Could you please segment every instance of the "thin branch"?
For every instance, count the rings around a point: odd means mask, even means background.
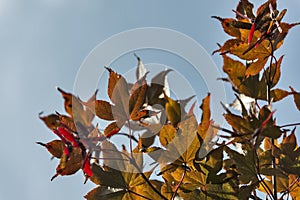
[[[139,173],[145,181],[152,189],[155,193],[156,193],[164,200],[169,200],[161,194],[154,186],[146,176],[141,170],[135,161],[135,159],[133,158],[130,160],[133,162],[131,162],[135,167],[137,169]]]
[[[152,200],[151,199],[147,197],[137,193],[131,190],[127,189],[128,192],[143,198],[148,200]]]
[[[287,124],[285,125],[279,126],[279,128],[289,127],[292,126],[296,126],[300,125],[300,122],[298,123]]]
[[[184,171],[181,179],[179,183],[178,183],[174,192],[171,199],[174,200],[176,196],[177,192],[178,191],[180,186],[183,182],[184,178],[186,174],[186,168],[187,170],[186,163],[184,163]]]
[[[268,105],[270,105],[272,100],[271,99],[271,84],[269,79],[271,78],[271,72],[272,64],[274,56],[274,48],[271,39],[269,39],[270,44],[271,48],[271,56],[269,68],[269,76],[267,82],[267,95]],[[274,175],[273,177],[272,175],[273,189],[274,200],[276,200],[278,199],[277,194],[277,184],[276,175]],[[272,158],[272,168],[276,169],[276,159],[273,155]],[[273,146],[274,144],[275,146],[275,139],[272,138],[271,141]],[[276,61],[277,63],[277,60]]]
[[[126,133],[120,133],[119,131],[118,135],[122,135],[128,137],[130,140],[130,138],[134,141],[138,143],[137,137],[136,139],[133,135],[130,135]]]
[[[272,193],[272,191],[269,187],[265,182],[263,178],[260,173],[260,164],[258,155],[256,150],[255,149],[254,147],[253,150],[253,155],[255,155],[256,156],[257,164],[256,168],[259,181],[262,183],[262,186],[267,193],[268,195],[273,197],[273,199],[275,198]],[[255,162],[255,158],[253,158],[254,160],[254,164]]]
[[[129,136],[130,136],[129,140],[130,138],[130,150],[131,158],[134,159],[133,156],[133,148],[132,139],[133,135],[132,130],[130,125],[130,121],[128,119],[127,123],[128,122]]]

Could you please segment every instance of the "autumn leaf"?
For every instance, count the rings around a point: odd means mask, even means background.
[[[293,95],[295,104],[299,111],[300,111],[300,93],[295,91],[290,85],[290,89]]]
[[[210,106],[210,94],[208,94],[202,101],[202,103],[200,107],[202,110],[202,114],[201,121],[198,127],[198,133],[202,139],[203,140],[205,139],[207,131],[211,123],[211,118],[210,120],[211,115]]]
[[[40,142],[37,142],[37,144],[38,144],[45,147],[49,152],[51,154],[55,157],[57,158],[61,158],[62,157],[65,146],[63,142],[60,140],[54,140],[45,144]]]
[[[78,147],[74,147],[76,148],[72,148],[72,153],[71,151],[70,155],[63,154],[61,158],[60,162],[56,169],[56,174],[50,179],[52,180],[58,176],[60,175],[63,176],[67,175],[71,175],[75,173],[79,170],[80,170],[83,164],[82,151],[82,149]]]
[[[177,127],[177,125],[181,120],[181,104],[176,101],[165,95],[166,102],[165,109],[166,109],[167,117],[171,123],[174,127]]]

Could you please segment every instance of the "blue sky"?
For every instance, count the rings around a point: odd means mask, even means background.
[[[43,149],[35,144],[36,140],[46,142],[56,138],[38,119],[38,113],[43,110],[46,115],[56,111],[63,112],[63,102],[59,93],[55,90],[55,86],[59,86],[69,91],[72,90],[78,70],[84,59],[95,46],[111,36],[120,32],[135,28],[148,27],[159,27],[172,29],[183,33],[197,41],[210,53],[217,48],[216,42],[222,43],[228,38],[222,31],[219,22],[210,18],[213,14],[224,17],[233,17],[231,10],[235,8],[237,0],[224,1],[216,0],[205,1],[193,0],[187,2],[170,0],[162,1],[157,0],[151,1],[132,0],[122,1],[113,1],[92,0],[88,1],[72,0],[30,0],[26,1],[16,0],[0,0],[0,88],[2,112],[0,116],[1,126],[1,143],[0,147],[1,159],[0,199],[41,199],[45,200],[56,199],[81,199],[94,185],[90,183],[83,185],[83,177],[81,172],[73,176],[67,177],[60,177],[50,183],[50,179],[55,171],[57,161],[50,161],[50,155]],[[279,86],[286,89],[291,85],[300,92],[299,69],[300,26],[291,30],[281,51],[277,55],[286,54],[282,66],[282,76]],[[278,123],[300,122],[300,112],[296,111],[292,98],[288,97],[282,103],[276,104],[277,110]],[[300,22],[300,2],[293,0],[279,1],[279,9],[287,8],[288,12],[284,19],[288,22]],[[222,65],[220,56],[216,55],[212,57],[220,71]],[[144,62],[159,62],[153,59],[144,52]],[[228,99],[232,101],[232,95],[228,93]],[[135,64],[136,60],[132,57],[131,64]],[[254,3],[262,2],[257,0]]]

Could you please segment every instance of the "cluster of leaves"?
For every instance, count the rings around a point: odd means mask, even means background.
[[[224,116],[231,129],[220,127],[211,120],[210,101],[210,93],[204,98],[200,107],[202,116],[198,123],[195,114],[195,104],[188,108],[185,107],[192,97],[182,100],[174,100],[169,94],[166,88],[165,79],[170,70],[163,71],[152,78],[151,83],[147,84],[147,74],[138,56],[137,81],[132,84],[127,82],[125,78],[110,68],[106,68],[109,74],[107,94],[111,102],[96,99],[97,91],[86,103],[72,94],[59,89],[64,99],[66,115],[58,113],[40,117],[51,131],[60,138],[45,144],[38,142],[60,161],[52,180],[59,175],[71,175],[82,169],[86,178],[95,183],[97,187],[89,192],[84,198],[91,200],[102,199],[174,199],[178,197],[185,199],[260,199],[256,193],[258,189],[273,199],[278,199],[278,193],[283,198],[290,196],[295,200],[300,189],[300,150],[296,142],[296,128],[290,130],[276,124],[275,113],[271,106],[273,102],[279,101],[289,95],[293,95],[296,106],[300,111],[300,94],[291,87],[291,91],[275,88],[280,78],[280,70],[283,57],[277,59],[273,53],[281,46],[290,28],[296,25],[281,22],[286,10],[279,13],[275,0],[270,0],[260,6],[254,16],[253,5],[247,0],[241,0],[237,6],[235,19],[214,17],[221,21],[224,31],[234,38],[227,41],[217,51],[224,57],[223,71],[229,76],[221,79],[230,82],[237,95],[237,101],[241,108],[241,114],[237,115],[226,106]],[[124,144],[120,147],[113,143],[111,137],[128,137],[128,150]],[[94,117],[109,122],[102,133],[97,125],[93,125]],[[254,101],[250,108],[245,105],[241,95],[247,96]],[[153,160],[152,169],[145,169],[145,161],[146,155]],[[241,145],[242,153],[235,148],[237,144]],[[159,174],[154,174],[154,170],[159,170]],[[218,137],[222,137],[223,141],[219,142]],[[230,55],[238,58],[234,60]]]

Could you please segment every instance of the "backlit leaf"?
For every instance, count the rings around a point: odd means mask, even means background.
[[[202,101],[202,103],[200,107],[202,111],[202,114],[201,121],[198,127],[198,133],[203,140],[205,139],[206,135],[206,133],[211,123],[210,118],[211,118],[210,105],[210,94],[208,94]]]
[[[45,144],[40,142],[37,142],[37,144],[41,144],[40,145],[45,147],[53,156],[57,158],[61,158],[62,157],[65,146],[65,144],[60,140],[54,140]]]
[[[239,29],[235,27],[235,26],[231,23],[235,21],[235,19],[229,18],[225,18],[225,19],[220,17],[214,16],[212,16],[212,18],[216,18],[217,19],[221,22],[224,32],[225,32],[229,35],[237,38],[240,38],[240,33]]]
[[[299,111],[300,111],[300,93],[295,91],[290,85],[290,88],[293,95],[295,104]]]
[[[118,124],[117,122],[113,122],[109,124],[104,130],[104,135],[109,138],[110,137],[118,133],[123,125],[125,123]]]
[[[167,115],[167,117],[173,126],[176,127],[177,125],[181,120],[181,105],[176,101],[166,96],[165,95],[166,101],[167,101],[165,106]]]
[[[77,172],[82,167],[83,163],[82,153],[82,149],[78,147],[74,147],[73,146],[72,151],[68,157],[66,154],[63,154],[60,161],[60,162],[56,169],[56,174],[50,179],[52,180],[59,175],[63,176],[67,175],[71,175]]]
[[[163,146],[167,146],[176,136],[177,134],[177,130],[171,125],[164,125],[161,129],[159,133],[159,138],[160,142]]]

